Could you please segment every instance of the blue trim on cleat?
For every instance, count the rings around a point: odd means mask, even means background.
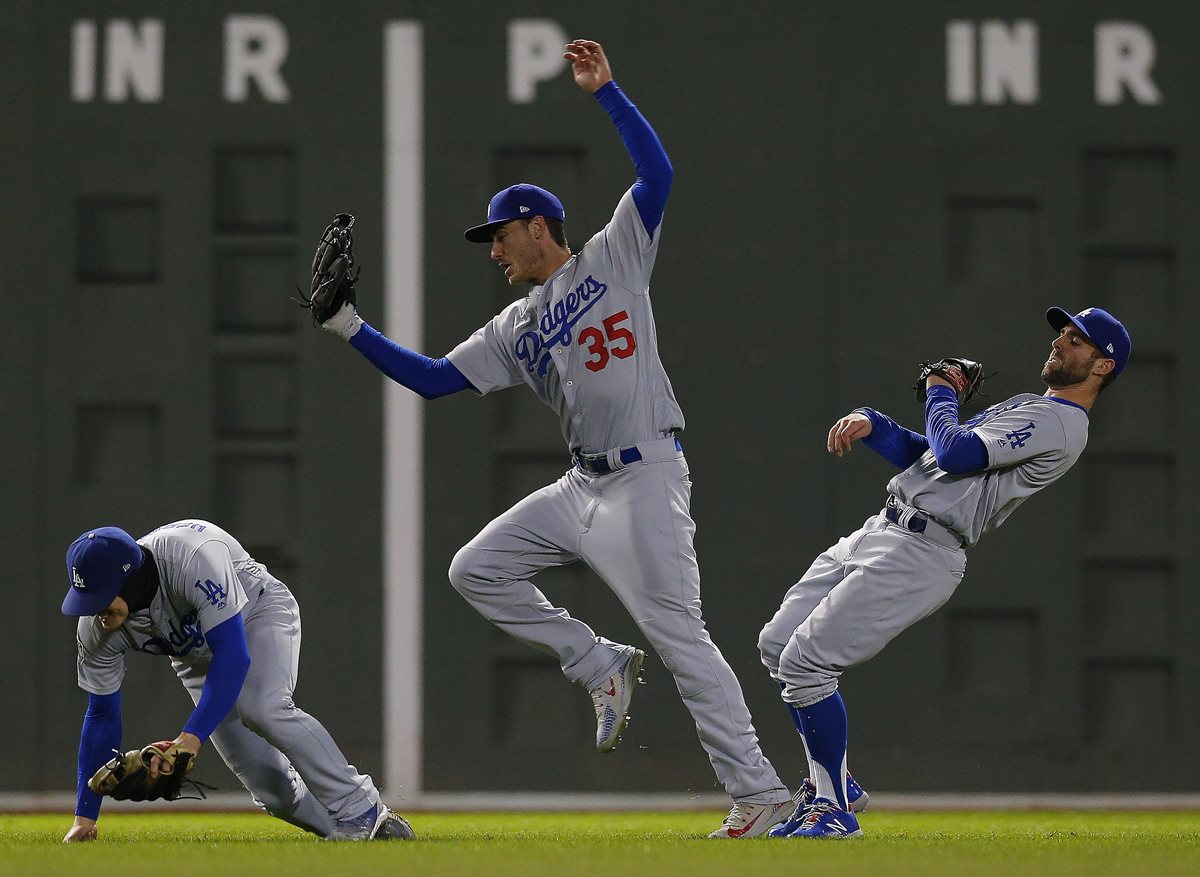
[[[804,820],[808,809],[816,798],[816,789],[810,778],[806,777],[793,797],[795,808],[791,816],[785,821],[771,829],[767,835],[771,837],[782,837],[789,836],[800,827]],[[860,813],[869,805],[870,795],[847,772],[847,793],[853,812]]]
[[[870,800],[869,794],[856,782],[851,774],[847,771],[847,793],[848,801],[853,812],[860,813],[866,810]]]
[[[330,839],[351,841],[366,840],[372,838],[387,812],[380,814],[380,804],[377,803],[359,816],[349,819],[337,821]]]
[[[818,797],[810,806],[804,817],[802,824],[787,837],[793,838],[842,839],[862,836],[863,832],[854,813],[843,810],[835,803]]]
[[[815,798],[815,786],[807,776],[793,797],[795,807],[792,814],[788,819],[773,827],[768,833],[768,837],[786,837],[799,828],[803,821],[805,813]]]

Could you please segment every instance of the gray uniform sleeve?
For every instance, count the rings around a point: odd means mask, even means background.
[[[603,247],[616,273],[628,283],[631,291],[642,295],[649,292],[649,280],[655,261],[662,230],[661,222],[652,238],[645,228],[630,189],[621,198],[608,225],[594,236],[588,245],[597,244]]]
[[[119,631],[105,631],[94,615],[79,618],[77,626],[77,681],[80,688],[90,694],[107,695],[118,691],[121,687],[125,673],[124,656],[126,641]]]
[[[222,623],[240,613],[248,599],[233,566],[229,550],[223,542],[213,539],[202,543],[191,556],[181,571],[181,580],[188,583],[185,590],[185,598],[197,611],[197,623],[201,631],[206,633]]]
[[[520,384],[523,380],[521,368],[515,357],[512,347],[513,341],[511,328],[514,324],[516,310],[523,304],[520,300],[511,304],[503,311],[452,350],[447,356],[450,361],[467,379],[481,395]]]
[[[1068,441],[1065,428],[1058,413],[1043,404],[1019,406],[981,424],[973,429],[987,448],[989,460],[988,468],[993,469],[1012,466],[1045,455],[1060,456],[1067,452]]]

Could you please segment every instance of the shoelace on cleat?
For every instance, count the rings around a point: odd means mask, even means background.
[[[806,828],[812,827],[824,814],[836,812],[839,810],[836,806],[822,802],[810,804],[802,825]]]
[[[736,802],[724,821],[724,825],[732,827],[740,827],[750,821],[751,816],[744,811],[745,802]]]

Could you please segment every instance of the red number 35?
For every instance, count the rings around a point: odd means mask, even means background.
[[[632,356],[636,349],[636,340],[630,329],[618,326],[629,319],[627,311],[622,310],[603,320],[604,334],[597,327],[588,327],[579,334],[578,341],[579,345],[587,344],[589,353],[592,357],[584,362],[585,367],[594,372],[602,371],[609,363],[610,355],[622,359]],[[615,346],[619,341],[623,346]],[[608,344],[613,346],[606,346],[606,335]]]

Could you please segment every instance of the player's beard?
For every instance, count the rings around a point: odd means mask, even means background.
[[[1093,355],[1087,361],[1071,366],[1060,359],[1048,361],[1041,372],[1041,377],[1048,388],[1056,389],[1081,384],[1087,380],[1097,356]]]

